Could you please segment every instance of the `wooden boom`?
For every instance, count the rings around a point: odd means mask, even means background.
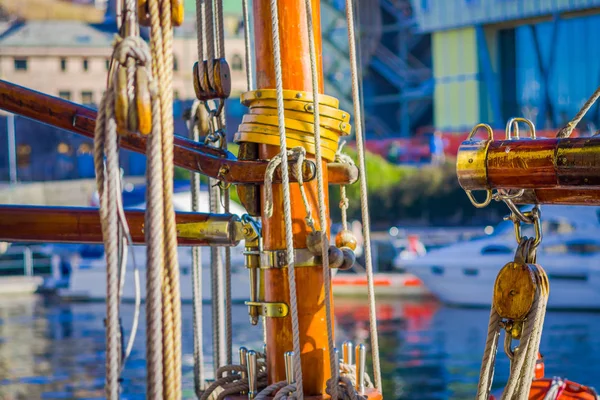
[[[88,137],[93,138],[94,134],[97,114],[93,109],[52,96],[35,91],[0,79],[0,108],[38,121]],[[263,182],[268,162],[263,160],[253,161],[245,161],[239,160],[230,152],[201,144],[190,140],[181,136],[175,135],[174,142],[174,164],[180,167],[233,184],[241,183],[258,184]],[[352,184],[358,179],[358,168],[346,164],[336,163],[329,163],[328,170],[331,184]],[[145,154],[147,137],[130,132],[120,132],[122,148]],[[310,181],[315,179],[315,170],[313,162],[307,161],[304,166],[304,181]],[[278,167],[274,178],[274,182],[281,182],[281,173]],[[295,175],[290,172],[290,181],[296,181]]]
[[[472,141],[463,142],[457,155],[457,173],[460,185],[466,190],[472,191],[498,189],[527,189],[523,196],[514,202],[522,203],[589,205],[600,205],[600,137],[562,139],[536,139]]]
[[[0,241],[18,242],[65,243],[88,243],[103,244],[101,223],[98,208],[68,207],[42,207],[36,206],[2,205],[0,209]],[[240,221],[237,216],[226,214],[219,215],[215,214],[178,212],[176,216],[178,232],[178,245],[203,246],[215,245],[222,246],[236,246],[241,239],[237,225]],[[144,225],[144,210],[126,210],[125,213],[132,239],[134,244],[145,244]]]

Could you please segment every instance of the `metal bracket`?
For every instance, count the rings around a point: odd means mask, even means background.
[[[261,256],[261,269],[280,268],[286,268],[288,264],[286,250],[274,250],[270,251],[262,251]],[[316,256],[307,249],[294,249],[294,261],[295,259],[294,267],[309,267],[322,265],[321,256]]]
[[[259,315],[265,318],[267,317],[274,318],[282,318],[287,316],[289,312],[289,308],[287,304],[282,302],[256,302],[248,301],[244,303],[250,307],[255,307],[258,309]]]

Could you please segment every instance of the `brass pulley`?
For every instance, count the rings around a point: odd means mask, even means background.
[[[261,89],[241,94],[241,102],[250,108],[249,113],[244,116],[242,123],[234,137],[234,141],[240,143],[259,143],[279,146],[280,142],[279,129],[279,117],[277,111],[277,94],[275,89]],[[314,125],[314,99],[312,93],[294,90],[283,90],[284,114],[284,122],[286,133],[286,141],[288,148],[302,147],[310,154],[315,154]],[[339,109],[339,100],[331,96],[319,95],[318,106],[321,141],[321,149],[324,159],[330,162],[334,160],[340,136],[346,136],[351,133],[350,116],[347,112]]]

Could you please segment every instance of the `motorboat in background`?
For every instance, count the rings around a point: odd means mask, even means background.
[[[547,307],[557,309],[600,309],[600,208],[585,206],[543,206],[541,215],[543,239],[537,251],[537,261],[545,270],[550,280],[551,293]],[[512,221],[506,221],[497,226],[494,233],[488,237],[462,242],[443,248],[434,250],[421,257],[402,261],[402,265],[421,279],[430,290],[445,303],[462,306],[491,306],[493,287],[498,271],[508,262],[513,260],[516,246]],[[525,236],[533,236],[532,226],[521,225]]]

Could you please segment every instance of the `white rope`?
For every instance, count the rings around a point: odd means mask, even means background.
[[[333,380],[337,381],[338,374],[337,361],[334,352],[331,300],[329,293],[331,293],[331,271],[329,267],[329,239],[327,234],[328,226],[327,205],[325,201],[325,187],[323,175],[323,162],[321,145],[320,126],[319,97],[319,80],[317,66],[313,21],[312,0],[305,0],[306,15],[311,69],[313,104],[313,112],[314,140],[317,182],[318,201],[319,213],[319,223],[321,238],[321,251],[324,287],[324,291],[326,294],[325,302],[327,335],[328,345],[327,351],[329,355],[330,369]],[[334,385],[330,394],[333,400],[337,400],[337,385]]]
[[[347,217],[347,210],[349,206],[349,200],[346,194],[346,185],[340,185],[340,201],[339,205],[341,216],[342,230],[348,230]],[[336,152],[334,162],[339,163],[355,166],[353,159],[349,156],[341,152],[346,142],[344,141],[340,143],[340,144]]]
[[[488,327],[488,331],[484,353],[479,380],[478,391],[476,399],[479,400],[488,400],[490,394],[493,381],[494,369],[500,331],[501,327],[500,326],[501,318],[492,306]]]
[[[277,99],[278,123],[280,142],[280,148],[282,176],[283,204],[284,221],[285,225],[286,253],[288,264],[288,276],[290,295],[290,310],[292,326],[294,359],[295,380],[298,387],[297,393],[300,399],[304,399],[303,390],[303,384],[301,360],[301,349],[300,345],[295,272],[294,263],[295,265],[292,225],[290,190],[286,136],[285,131],[283,93],[282,70],[280,49],[279,28],[278,7],[277,0],[270,0],[271,9],[273,49]]]
[[[352,0],[346,0],[346,15],[348,30],[348,38],[350,61],[352,80],[352,94],[356,126],[356,136],[359,165],[360,189],[361,211],[362,215],[365,259],[368,287],[369,311],[371,344],[371,348],[373,359],[373,369],[376,388],[380,391],[382,390],[377,324],[375,300],[372,258],[371,254],[370,225],[365,156],[365,146],[362,125],[362,119],[360,101],[358,68],[357,63],[355,30]]]
[[[214,14],[215,11],[214,6],[214,0],[206,0],[208,3],[205,8],[205,21],[204,30],[205,34],[206,56],[208,73],[208,77],[209,83],[212,89],[215,90],[214,71],[215,47],[215,37]]]
[[[578,124],[585,115],[593,105],[600,97],[600,86],[599,86],[578,112],[574,118],[564,127],[557,133],[557,138],[566,138],[570,136]]]
[[[192,254],[192,279],[193,301],[193,328],[194,354],[194,386],[195,392],[198,398],[201,396],[201,392],[204,381],[204,375],[203,366],[204,362],[203,347],[203,315],[202,304],[203,300],[202,283],[202,270],[201,247],[197,246],[191,248]],[[199,173],[192,172],[190,178],[191,182],[191,208],[193,212],[200,212],[200,194],[201,182]],[[196,116],[198,112],[202,112],[199,101],[195,100],[192,106],[190,119],[188,123],[189,138],[198,143],[200,137],[200,133],[198,127],[198,120]]]
[[[250,27],[250,20],[248,8],[248,0],[242,0],[243,10],[244,35],[245,49],[245,65],[246,69],[247,89],[249,91],[253,90],[254,86],[254,81],[251,59],[251,41],[250,36],[251,32]]]

